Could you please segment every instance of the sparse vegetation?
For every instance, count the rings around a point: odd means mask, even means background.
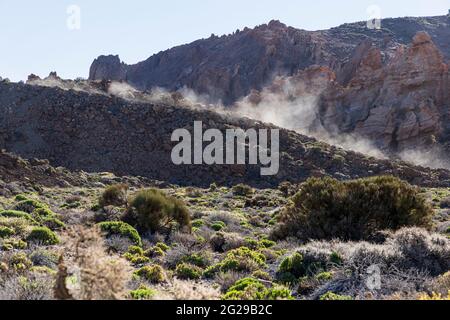
[[[434,190],[426,194],[395,179],[379,178],[343,183],[325,179],[307,182],[290,201],[285,194],[292,194],[296,187],[291,184],[285,191],[251,189],[252,193],[241,193],[225,187],[205,189],[170,187],[164,190],[130,188],[131,197],[125,202],[114,202],[120,185],[112,184],[105,191],[102,187],[73,191],[49,190],[50,195],[20,194],[0,205],[0,297],[12,298],[23,297],[70,299],[131,299],[136,300],[177,299],[275,300],[282,299],[347,300],[371,298],[378,299],[446,299],[449,288],[447,275],[450,268],[448,226],[445,214],[433,218],[442,235],[431,233],[425,229],[431,221],[427,213],[421,221],[419,212],[426,213],[427,206],[420,196],[438,199],[433,210],[441,210],[441,203],[448,195],[448,190]],[[372,265],[380,266],[382,290],[373,291],[367,290],[365,274]],[[338,220],[349,216],[365,229],[360,233]],[[286,223],[296,231],[280,237],[269,238],[278,232]],[[370,202],[374,211],[361,214],[361,210],[370,208],[354,200],[355,195]],[[389,208],[392,221],[384,222],[376,220]],[[303,217],[310,222],[299,227],[297,217]],[[395,206],[387,206],[379,200],[396,201]],[[80,203],[75,209],[59,204]],[[419,227],[396,229],[409,224]],[[316,242],[304,236],[316,235]],[[292,220],[284,220],[288,211]],[[101,193],[105,201],[98,200]],[[356,183],[351,188],[346,183]],[[351,211],[341,213],[352,206]],[[322,200],[321,207],[315,202]],[[328,197],[320,194],[321,189]]]

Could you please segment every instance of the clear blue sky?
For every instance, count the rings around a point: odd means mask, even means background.
[[[122,60],[128,63],[136,63],[160,51],[201,38],[208,37],[213,33],[218,35],[230,33],[246,26],[251,27],[276,19],[295,27],[310,30],[323,29],[349,22],[367,20],[368,16],[366,11],[369,6],[375,4],[379,6],[383,17],[445,15],[450,7],[450,0],[323,0],[229,0],[225,1],[217,0],[129,0],[125,1],[103,0],[26,0],[0,0],[0,37],[1,41],[0,68],[0,76],[9,78],[15,81],[25,79],[29,73],[33,73],[44,76],[55,69],[63,78],[87,77],[90,64],[95,57],[102,54],[119,54]],[[76,4],[81,10],[81,30],[70,30],[67,26],[67,7]]]

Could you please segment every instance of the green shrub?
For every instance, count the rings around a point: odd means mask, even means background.
[[[169,246],[164,243],[160,242],[159,242],[154,246],[160,249],[165,252],[167,252],[170,248]]]
[[[322,272],[318,274],[315,277],[316,280],[323,282],[331,280],[333,278],[333,274],[330,272]]]
[[[132,264],[137,265],[143,264],[149,262],[150,260],[145,254],[144,250],[141,247],[137,246],[130,246],[127,251],[124,255],[124,258],[131,262]]]
[[[54,245],[59,243],[59,240],[55,233],[48,228],[46,227],[34,227],[27,238],[28,241],[39,242],[40,242],[46,245]]]
[[[241,247],[236,249],[230,250],[226,255],[224,259],[219,263],[206,269],[204,275],[208,278],[220,271],[225,272],[231,271],[244,272],[252,272],[261,268],[267,267],[266,263],[266,257],[261,253],[257,251],[252,250],[246,247]]]
[[[35,210],[40,209],[45,209],[49,207],[39,201],[32,199],[27,199],[22,201],[21,201],[14,205],[12,209],[13,210],[26,212],[30,214],[34,212]]]
[[[42,225],[47,227],[52,230],[60,230],[65,228],[65,224],[60,220],[55,217],[44,217],[41,221],[41,223]]]
[[[240,280],[239,280],[231,287],[229,289],[223,297],[222,296],[223,300],[283,300],[281,299],[288,300],[294,299],[293,298],[289,289],[282,287],[278,287],[268,288],[258,280],[251,278],[245,278]]]
[[[149,249],[145,252],[145,255],[152,258],[156,257],[160,257],[165,256],[165,251],[160,248],[160,247],[155,246]]]
[[[240,184],[233,186],[232,191],[234,195],[241,196],[249,196],[253,194],[254,190],[250,186],[243,184]]]
[[[272,235],[276,240],[292,236],[305,240],[314,239],[324,239],[361,240],[368,239],[381,230],[396,230],[405,226],[430,227],[433,211],[419,192],[419,189],[395,177],[383,176],[343,182],[329,178],[311,178],[301,185],[301,189],[292,199],[292,203],[285,208],[279,218],[279,224],[275,229]]]
[[[7,227],[11,229],[15,232],[15,235],[21,236],[26,234],[27,233],[30,226],[30,221],[24,218],[8,217],[6,217],[0,216],[0,226]]]
[[[273,241],[266,239],[264,239],[259,241],[258,246],[264,248],[270,248],[274,246],[275,246],[276,243]]]
[[[146,263],[150,262],[150,259],[144,255],[132,254],[128,252],[127,252],[122,256],[125,256],[123,257],[134,265],[142,265]]]
[[[220,231],[226,227],[226,224],[224,222],[220,221],[218,221],[214,222],[211,226],[211,228],[215,231]]]
[[[6,251],[10,251],[14,249],[22,250],[27,248],[27,243],[24,241],[20,239],[11,238],[3,241],[2,246],[2,250]]]
[[[29,269],[32,265],[32,263],[25,253],[21,252],[20,252],[11,256],[10,261],[10,265],[17,271],[24,271]]]
[[[129,253],[133,254],[144,255],[144,249],[143,251],[142,247],[138,246],[130,246],[127,251]]]
[[[182,260],[183,262],[197,266],[203,268],[207,267],[209,265],[211,258],[206,250],[201,252],[193,253],[185,256]]]
[[[18,202],[23,201],[30,199],[25,195],[21,194],[20,194],[15,196],[15,201],[20,201]]]
[[[12,210],[5,210],[7,211],[2,211],[0,212],[0,216],[4,217],[13,218],[22,218],[27,220],[33,223],[36,223],[36,221],[32,218],[30,214],[27,213],[22,211]]]
[[[336,252],[332,252],[332,254],[330,256],[330,263],[334,265],[341,265],[343,263],[343,259],[340,255],[340,254]]]
[[[7,238],[15,234],[15,232],[12,228],[1,226],[0,227],[0,238]]]
[[[193,226],[191,227],[199,228],[203,226],[204,226],[205,223],[204,220],[200,219],[195,219],[197,220],[192,221],[191,225]]]
[[[132,299],[137,300],[148,300],[155,296],[156,292],[156,291],[147,287],[143,285],[142,285],[137,289],[129,292]]]
[[[33,263],[34,266],[38,266],[47,267],[52,269],[56,269],[59,261],[59,255],[57,252],[41,249],[39,249],[30,254],[30,258]]]
[[[156,232],[169,231],[176,227],[183,230],[187,229],[190,233],[191,229],[190,215],[187,208],[183,202],[173,197],[168,196],[161,191],[154,189],[147,189],[139,192],[131,201],[131,209],[127,211],[125,220],[136,227],[139,230],[143,232]]]
[[[134,275],[144,279],[152,283],[160,283],[164,281],[165,280],[164,271],[162,267],[158,265],[148,265],[150,266],[145,266],[134,272]]]
[[[58,218],[57,214],[55,213],[47,207],[38,207],[38,208],[34,210],[31,214],[35,221],[41,225],[49,228],[52,230],[60,230],[64,228],[65,228],[65,224],[60,220]]]
[[[30,268],[30,272],[33,273],[48,275],[49,275],[53,276],[57,274],[57,271],[45,266],[34,266]]]
[[[46,217],[53,217],[57,215],[54,212],[48,208],[44,207],[43,207],[35,209],[32,213],[34,213],[32,214],[41,218]]]
[[[294,298],[291,294],[291,292],[288,288],[281,286],[275,286],[275,287],[268,289],[268,290],[265,294],[265,300],[294,300]]]
[[[99,204],[101,207],[112,206],[117,206],[119,207],[127,204],[127,198],[128,186],[124,184],[118,184],[107,187],[106,189],[105,189],[99,199]]]
[[[252,277],[257,278],[255,279],[260,279],[268,281],[271,281],[272,279],[272,278],[269,273],[265,272],[261,270],[255,270],[257,271],[253,272]]]
[[[176,266],[175,274],[179,279],[186,280],[196,280],[201,278],[203,271],[200,267],[184,263],[182,263]]]
[[[349,296],[339,295],[334,293],[330,291],[320,297],[320,300],[353,300],[353,298]]]
[[[120,221],[111,221],[99,223],[100,230],[108,234],[107,236],[115,235],[119,235],[124,237],[128,237],[134,244],[138,246],[142,246],[142,241],[140,236],[136,229],[135,229],[130,225],[124,222]]]
[[[305,275],[306,272],[303,257],[300,253],[297,252],[292,255],[285,258],[281,263],[278,269],[277,274],[277,279],[284,283],[297,283],[299,278]]]

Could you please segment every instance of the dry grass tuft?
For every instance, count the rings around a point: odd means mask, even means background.
[[[64,267],[61,259],[58,276],[62,278],[57,282],[60,288],[62,279],[65,279],[64,284],[72,283],[67,286],[71,297],[78,300],[113,300],[125,298],[126,292],[126,286],[130,279],[131,274],[131,270],[127,262],[121,258],[108,255],[98,228],[89,229],[81,227],[75,227],[67,231],[64,237],[65,253],[65,260],[68,266],[68,274],[64,275]]]

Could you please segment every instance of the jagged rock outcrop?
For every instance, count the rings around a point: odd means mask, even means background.
[[[448,123],[450,106],[449,97],[450,90],[449,79],[449,67],[443,55],[427,33],[419,32],[412,39],[410,45],[401,45],[394,51],[389,59],[384,59],[382,51],[372,43],[363,42],[357,49],[338,75],[328,67],[313,66],[290,77],[278,78],[267,88],[281,95],[289,94],[298,97],[317,94],[316,121],[306,124],[326,130],[328,134],[337,136],[348,134],[368,139],[377,147],[389,154],[401,152],[410,149],[429,149],[435,146],[446,148],[450,132]],[[257,108],[260,100],[250,100]],[[260,92],[254,91],[251,96],[258,96]],[[302,119],[298,119],[298,123],[303,123]],[[308,128],[310,132],[315,128]]]
[[[392,174],[419,185],[431,185],[450,186],[450,172],[443,170],[434,170],[417,167],[398,161],[378,160],[352,152],[348,152],[285,129],[280,130],[280,170],[277,176],[260,176],[260,165],[180,165],[174,165],[171,159],[171,152],[176,143],[171,142],[172,131],[181,127],[192,131],[194,121],[203,121],[205,129],[212,128],[223,130],[230,128],[273,128],[273,126],[252,120],[199,109],[127,100],[105,93],[86,92],[82,90],[67,90],[59,88],[0,82],[0,138],[0,147],[28,158],[48,159],[51,165],[92,172],[102,172],[107,171],[122,175],[144,176],[153,179],[184,185],[208,186],[213,182],[230,185],[244,183],[262,187],[274,186],[283,181],[300,182],[311,176],[331,176],[341,179],[345,179],[384,174]]]
[[[360,61],[371,45],[379,49],[383,61],[388,60],[400,45],[409,43],[412,37],[419,31],[426,31],[446,58],[450,59],[450,16],[437,17],[384,19],[381,30],[368,29],[365,22],[347,24],[328,30],[310,32],[293,28],[276,21],[251,29],[247,28],[227,36],[214,36],[158,53],[147,60],[134,65],[126,65],[116,56],[102,56],[95,60],[91,67],[90,80],[125,80],[142,91],[158,86],[173,91],[187,87],[200,94],[206,94],[214,100],[221,100],[228,105],[249,94],[253,89],[260,90],[270,82],[275,75],[293,75],[299,71],[316,64],[329,67],[335,72],[340,83],[346,86]]]
[[[95,59],[91,66],[89,74],[89,78],[92,79],[110,80],[114,80],[118,81],[127,79],[126,74],[127,74],[126,65],[120,61],[119,56],[108,55],[110,56],[100,56],[99,58]]]
[[[448,67],[441,53],[427,33],[419,32],[408,47],[402,46],[398,48],[391,59],[383,66],[380,51],[375,48],[370,49],[362,59],[355,70],[354,74],[347,87],[341,87],[336,90],[324,92],[324,104],[320,106],[323,125],[327,128],[338,129],[338,132],[353,133],[368,138],[381,148],[390,151],[395,152],[410,148],[428,147],[437,138],[445,138],[449,133],[444,128],[450,104],[447,97],[450,90],[448,79],[449,75]]]

